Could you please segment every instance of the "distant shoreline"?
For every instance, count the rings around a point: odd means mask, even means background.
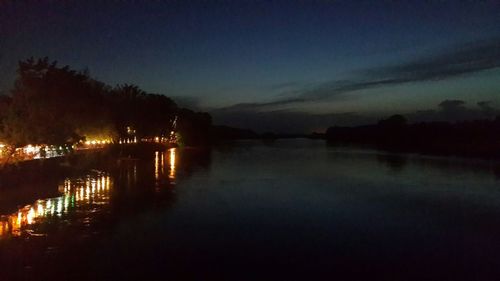
[[[330,127],[325,134],[325,140],[331,143],[346,144],[369,145],[375,148],[391,152],[410,153],[418,153],[428,155],[470,157],[489,159],[500,159],[500,119],[490,120],[484,120],[464,121],[452,123],[446,122],[435,122],[407,124],[404,117],[397,115],[385,120],[381,120],[378,124],[354,127]]]

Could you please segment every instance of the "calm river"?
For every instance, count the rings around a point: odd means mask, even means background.
[[[0,191],[0,280],[498,280],[500,276],[500,164],[474,160],[392,154],[374,150],[330,146],[320,140],[279,140],[274,142],[243,141],[205,151],[193,149],[175,149],[154,153],[138,160],[128,159],[117,163],[112,167],[95,169],[18,188],[14,186]]]

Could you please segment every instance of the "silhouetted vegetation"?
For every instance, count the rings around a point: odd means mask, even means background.
[[[211,117],[206,113],[199,113],[178,107],[173,100],[164,95],[147,93],[134,85],[125,84],[112,87],[90,77],[88,71],[74,71],[69,66],[59,67],[56,61],[52,62],[47,58],[31,59],[19,62],[15,84],[9,95],[0,96],[0,140],[12,147],[18,147],[30,144],[46,144],[55,145],[72,144],[90,138],[104,138],[116,140],[133,134],[136,138],[167,135],[173,130],[174,118],[178,125],[176,131],[181,137],[183,144],[196,145],[208,143],[211,125]]]
[[[193,145],[206,145],[211,142],[210,135],[212,121],[211,117],[208,113],[202,112],[195,112],[191,110],[182,108],[178,113],[179,118],[178,123],[178,130],[181,136],[181,142],[186,144]]]
[[[326,139],[331,142],[354,144],[363,144],[374,145],[378,148],[395,151],[415,152],[432,154],[470,156],[491,157],[500,157],[500,117],[493,120],[488,119],[471,121],[449,122],[428,122],[411,124],[407,124],[406,118],[400,115],[395,115],[380,121],[379,120],[378,124],[354,127],[330,127],[326,133]]]
[[[232,128],[234,127],[224,126],[213,126],[212,129],[212,138],[214,141],[225,140],[251,139],[256,139],[260,138],[260,135],[253,131],[248,129]]]
[[[266,141],[281,139],[304,138],[324,138],[324,134],[287,134],[271,132],[266,132],[259,134],[254,131],[249,129],[245,129],[237,128],[226,126],[212,126],[212,141],[216,142],[226,140],[245,140],[260,139]]]

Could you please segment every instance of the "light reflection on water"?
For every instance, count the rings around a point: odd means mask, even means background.
[[[42,239],[12,239],[0,242],[0,266],[17,279],[1,276],[0,280],[59,280],[109,280],[163,280],[289,280],[386,280],[389,275],[394,280],[491,280],[500,275],[500,192],[498,188],[500,164],[472,160],[385,153],[380,151],[327,146],[321,141],[299,140],[284,140],[272,143],[246,142],[214,148],[209,153],[186,149],[172,149],[165,152],[149,153],[143,158],[123,158],[106,166],[110,173],[84,176],[79,180],[72,178],[61,181],[60,197],[37,201],[35,196],[25,201],[34,203],[4,217],[0,237],[20,235],[47,234]],[[18,222],[17,232],[11,227]],[[175,190],[171,184],[175,179]]]
[[[155,161],[154,159],[155,167],[155,178],[157,183],[163,179],[165,175],[167,175],[166,171],[165,159],[167,159],[169,166],[168,177],[172,182],[173,184],[176,177],[176,163],[177,161],[176,156],[176,152],[177,148],[169,148],[166,152],[162,152],[156,151],[155,154]]]
[[[110,201],[110,190],[112,189],[113,183],[111,176],[104,172],[96,171],[82,177],[64,179],[59,186],[58,190],[61,196],[53,198],[46,198],[37,200],[33,203],[20,208],[15,212],[11,214],[0,215],[0,240],[10,237],[17,237],[24,234],[35,235],[44,235],[34,233],[32,228],[38,224],[53,218],[62,217],[82,207],[107,205]],[[176,148],[172,148],[164,152],[156,151],[154,160],[156,187],[165,181],[172,183],[176,176]],[[135,163],[131,168],[126,170],[127,183],[129,186],[137,181],[137,166]]]
[[[61,196],[53,198],[40,199],[31,204],[26,205],[14,213],[0,216],[0,239],[20,236],[24,234],[37,235],[44,235],[42,234],[33,234],[32,226],[55,217],[63,217],[69,213],[74,211],[81,207],[92,205],[99,205],[108,204],[110,199],[110,191],[113,184],[111,178],[108,174],[101,172],[95,172],[82,178],[67,178],[62,182],[58,188]]]
[[[169,148],[170,169],[169,178],[173,180],[175,179],[176,171],[176,148],[171,148],[170,150]]]

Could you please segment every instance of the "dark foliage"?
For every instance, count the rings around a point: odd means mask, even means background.
[[[396,115],[381,121],[376,125],[372,125],[353,127],[331,127],[326,131],[326,139],[332,142],[366,144],[374,145],[380,148],[390,150],[447,155],[476,156],[487,157],[500,157],[500,119],[490,120],[486,120],[464,121],[452,123],[446,122],[433,122],[412,124],[408,125],[405,118],[399,115]]]
[[[185,109],[179,109],[173,100],[163,95],[146,93],[137,86],[125,84],[111,87],[90,77],[87,71],[72,71],[69,66],[59,67],[56,61],[51,62],[46,58],[36,60],[31,58],[19,63],[15,84],[9,96],[0,96],[0,139],[14,147],[30,144],[71,144],[87,138],[109,138],[115,139],[130,135],[126,128],[133,128],[135,138],[150,136],[168,135],[173,128],[174,118],[178,118],[178,129],[185,145],[208,143],[211,118],[207,113],[198,113]]]
[[[181,109],[178,113],[179,118],[178,123],[177,129],[181,136],[182,143],[190,145],[208,145],[211,141],[209,136],[210,136],[212,121],[211,117],[208,113],[200,112],[195,112],[191,110],[187,109]]]
[[[178,111],[176,104],[169,98],[165,96],[157,94],[148,94],[135,85],[124,84],[113,88],[108,96],[109,104],[113,107],[110,111],[112,115],[113,122],[120,136],[128,136],[127,127],[133,127],[139,137],[166,135],[172,130],[172,122]]]
[[[225,126],[213,126],[212,129],[212,139],[216,141],[221,140],[226,140],[249,139],[257,139],[261,137],[258,134],[251,130],[247,129],[243,129]]]

